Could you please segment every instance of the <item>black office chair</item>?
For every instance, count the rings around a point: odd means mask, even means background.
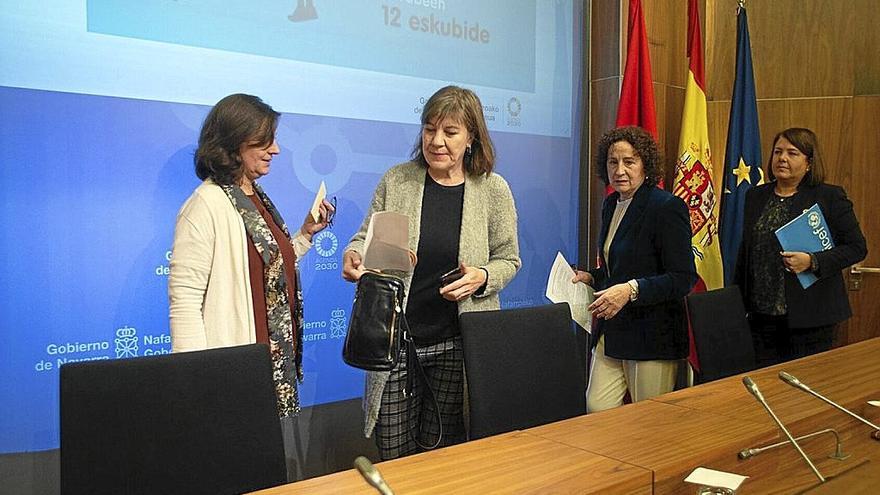
[[[696,378],[696,383],[704,383],[755,369],[756,365],[754,349],[751,334],[739,288],[735,286],[700,293],[687,295],[687,307],[700,366],[700,370]]]
[[[474,439],[553,422],[586,413],[585,398],[586,376],[585,366],[587,334],[572,322],[568,304],[556,304],[517,309],[463,313],[460,319],[469,398],[470,426],[470,438]]]
[[[277,412],[270,357],[265,344],[243,346],[150,357],[66,364],[60,369],[61,494],[205,494],[242,493],[285,483],[287,479],[281,427]]]

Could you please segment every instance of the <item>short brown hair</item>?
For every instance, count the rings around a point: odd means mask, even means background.
[[[210,178],[218,184],[225,185],[236,184],[242,177],[242,163],[239,151],[242,144],[256,141],[256,146],[269,146],[273,142],[280,114],[258,97],[244,94],[232,94],[221,99],[211,110],[203,123],[196,152],[194,158],[196,175],[202,180]]]
[[[818,139],[814,132],[805,128],[790,128],[780,132],[774,137],[767,166],[767,175],[770,181],[776,180],[772,170],[772,166],[774,153],[773,152],[779,139],[784,138],[797,148],[801,152],[806,156],[809,166],[807,172],[800,182],[805,182],[811,186],[815,186],[824,183],[825,175],[824,164],[819,149]]]
[[[597,146],[596,161],[597,175],[607,187],[610,183],[607,167],[608,152],[613,144],[624,141],[630,144],[641,159],[643,163],[645,178],[644,184],[651,187],[656,186],[663,177],[662,157],[657,144],[652,135],[640,127],[630,126],[616,128],[607,132],[601,137]]]
[[[466,127],[473,140],[470,153],[465,156],[464,165],[466,171],[470,176],[490,175],[494,167],[495,155],[494,148],[485,121],[482,104],[476,94],[470,90],[455,86],[445,86],[432,95],[422,109],[421,126],[449,117],[460,120]],[[422,150],[422,134],[421,129],[412,152],[412,159],[424,166],[428,166]]]

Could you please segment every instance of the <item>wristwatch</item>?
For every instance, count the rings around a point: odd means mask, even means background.
[[[810,259],[810,270],[814,273],[818,271],[818,261],[816,256],[815,253],[809,253]]]
[[[632,279],[627,282],[630,288],[630,296],[629,298],[630,302],[637,301],[639,294],[639,287],[637,281],[634,279]]]

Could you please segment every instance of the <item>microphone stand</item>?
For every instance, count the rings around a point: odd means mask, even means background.
[[[834,453],[829,455],[829,458],[837,459],[842,461],[851,456],[842,452],[842,442],[837,431],[831,428],[827,428],[822,430],[796,437],[795,440],[801,441],[810,438],[826,433],[832,433],[836,440],[836,448]],[[761,447],[749,448],[742,450],[738,455],[739,460],[744,460],[757,455],[765,451],[773,449],[790,443],[788,440]]]
[[[778,426],[805,461],[820,481],[822,484],[826,481],[823,476],[805,453],[791,434],[771,409],[755,383],[750,377],[746,376],[742,380],[748,391],[757,399],[770,415]]]
[[[875,439],[880,439],[877,432],[880,432],[880,427],[872,423],[866,419],[841,406],[827,398],[816,392],[792,375],[784,371],[780,371],[778,376],[783,381],[793,387],[801,390],[809,394],[814,396],[857,420],[869,426],[875,430],[871,436]]]

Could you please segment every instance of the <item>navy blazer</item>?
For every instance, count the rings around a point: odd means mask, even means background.
[[[590,271],[594,279],[596,289],[603,289],[633,279],[638,280],[639,296],[636,301],[627,303],[616,316],[607,320],[598,320],[593,343],[605,334],[605,355],[619,359],[642,360],[664,360],[685,358],[688,353],[688,337],[684,299],[697,280],[691,241],[691,227],[688,209],[683,201],[670,193],[652,186],[644,186],[638,188],[616,232],[609,249],[609,260],[605,260],[603,248],[619,195],[615,192],[606,198],[603,204],[601,229],[599,239],[600,266]]]
[[[867,254],[867,246],[852,205],[843,188],[829,184],[813,186],[801,184],[789,203],[789,214],[793,218],[812,206],[818,204],[828,225],[835,247],[829,250],[815,253],[817,259],[819,280],[806,290],[801,286],[795,274],[786,272],[784,278],[786,304],[788,309],[788,323],[791,328],[805,328],[836,324],[850,317],[852,313],[841,271],[847,267],[864,259]],[[735,282],[740,286],[744,301],[750,310],[749,275],[752,263],[781,263],[781,256],[773,260],[753,260],[750,251],[754,226],[770,200],[774,198],[775,181],[752,188],[747,192],[744,205],[743,234],[735,272]]]

